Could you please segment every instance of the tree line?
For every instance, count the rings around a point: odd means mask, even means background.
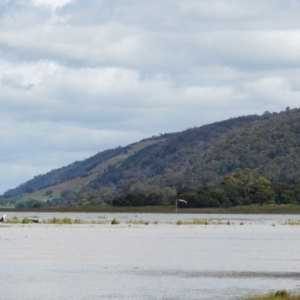
[[[300,204],[300,182],[291,185],[286,183],[278,182],[272,182],[263,176],[254,179],[253,174],[249,168],[238,169],[232,174],[225,175],[219,185],[205,185],[198,187],[184,187],[177,191],[176,196],[169,199],[169,203],[164,203],[162,195],[158,193],[147,194],[139,193],[128,193],[115,197],[112,202],[112,206],[135,206],[152,205],[173,204],[176,198],[185,199],[187,204],[178,202],[179,207],[203,208],[210,207],[229,207],[233,206],[257,204],[261,205],[266,204]]]
[[[31,199],[17,203],[16,208],[63,206],[90,205],[101,205],[106,204],[114,206],[148,206],[169,205],[174,204],[176,199],[185,199],[188,204],[178,203],[179,207],[201,208],[214,207],[229,207],[233,206],[257,204],[261,205],[266,204],[300,204],[300,181],[296,181],[295,185],[281,182],[272,182],[262,175],[255,179],[251,170],[247,168],[243,169],[238,168],[232,174],[228,174],[224,176],[219,184],[215,185],[190,186],[180,187],[175,195],[171,195],[166,199],[163,194],[156,191],[147,193],[139,192],[132,192],[122,193],[114,196],[109,189],[104,188],[100,191],[98,191],[86,186],[81,187],[78,191],[73,191],[67,190],[62,192],[60,197],[50,199],[46,201],[39,201]],[[45,196],[51,196],[52,192],[49,190],[45,192]]]

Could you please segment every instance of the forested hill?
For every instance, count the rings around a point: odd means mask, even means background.
[[[190,129],[177,133],[161,135],[132,145],[102,152],[84,161],[75,163],[69,166],[40,175],[18,187],[7,192],[6,196],[18,195],[25,192],[31,193],[31,197],[41,197],[42,193],[32,192],[37,190],[48,191],[47,197],[51,200],[52,195],[58,197],[57,191],[67,193],[67,189],[92,195],[102,201],[107,202],[117,195],[132,192],[141,192],[147,194],[154,192],[162,193],[165,198],[186,186],[195,187],[208,184],[215,185],[219,183],[224,175],[232,173],[238,168],[250,168],[255,178],[262,175],[272,181],[278,181],[292,184],[300,178],[300,109],[286,109],[286,111],[278,113],[265,112],[262,116],[255,115],[245,116]],[[64,191],[61,184],[70,182],[69,188],[66,184]]]

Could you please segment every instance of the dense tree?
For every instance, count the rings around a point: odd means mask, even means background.
[[[153,192],[151,193],[146,197],[145,201],[145,205],[148,206],[153,206],[162,205],[163,203],[163,198],[162,194],[156,193],[157,192]]]
[[[266,178],[262,176],[259,176],[254,182],[251,188],[250,192],[253,202],[258,203],[260,203],[261,206],[264,203],[270,202],[274,201],[275,194],[272,188],[272,185],[270,181]]]
[[[123,194],[118,196],[113,199],[112,204],[114,206],[142,206],[147,205],[151,206],[162,205],[163,203],[162,199],[162,195],[157,193],[151,193],[148,195],[141,193],[136,192],[134,193]]]

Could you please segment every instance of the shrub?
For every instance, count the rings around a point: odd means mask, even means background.
[[[46,192],[45,190],[44,196],[48,196],[52,195],[53,191],[51,190],[47,190]]]

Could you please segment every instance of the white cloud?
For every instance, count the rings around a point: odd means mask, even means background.
[[[54,10],[58,8],[60,8],[64,6],[73,2],[73,0],[30,0],[30,3],[35,6],[39,7],[43,7],[44,6],[49,7]]]

